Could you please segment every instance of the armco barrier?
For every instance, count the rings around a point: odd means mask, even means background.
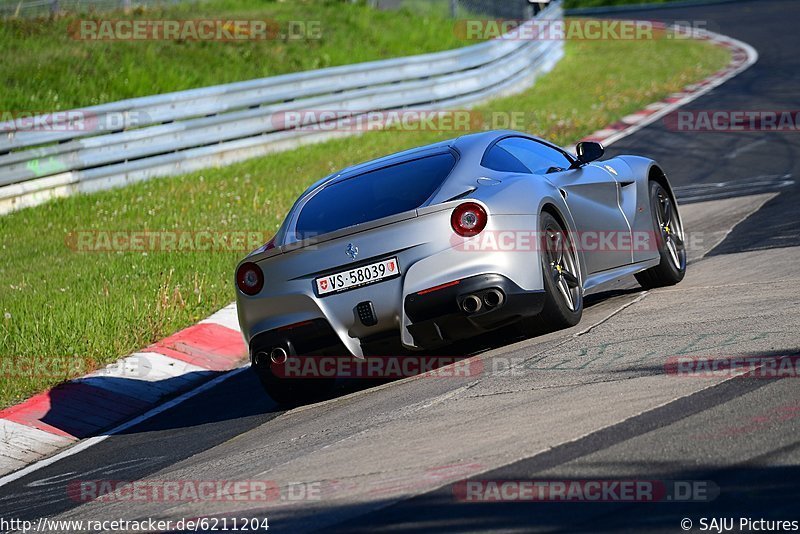
[[[350,111],[356,116],[371,111],[424,109],[433,110],[469,106],[491,97],[514,93],[530,86],[539,75],[550,70],[563,57],[563,40],[500,39],[455,50],[330,68],[119,101],[56,114],[47,119],[48,128],[18,130],[13,122],[0,123],[0,214],[78,192],[90,192],[162,176],[174,175],[229,163],[349,133],[306,125],[300,129],[290,129],[277,118],[289,111],[320,109]],[[555,2],[537,15],[537,20],[562,18],[561,2]]]

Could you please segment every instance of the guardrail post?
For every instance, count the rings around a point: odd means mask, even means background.
[[[454,19],[458,17],[458,0],[450,0],[450,17]]]

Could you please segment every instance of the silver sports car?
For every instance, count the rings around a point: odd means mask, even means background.
[[[274,238],[242,261],[236,271],[238,317],[254,368],[268,392],[278,401],[300,400],[322,389],[321,382],[283,378],[279,369],[292,359],[318,355],[363,358],[371,354],[386,354],[393,345],[411,351],[429,350],[484,332],[516,323],[525,334],[573,326],[581,319],[584,291],[631,274],[646,288],[675,284],[684,277],[686,262],[683,228],[674,195],[663,170],[652,160],[635,156],[622,156],[599,162],[604,150],[599,143],[579,143],[576,156],[546,141],[516,131],[490,131],[417,148],[347,168],[315,183],[297,199]]]

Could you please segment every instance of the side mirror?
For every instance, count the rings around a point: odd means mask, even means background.
[[[604,152],[604,148],[600,143],[588,141],[586,142],[581,142],[576,145],[577,161],[578,167],[597,160],[603,156]]]

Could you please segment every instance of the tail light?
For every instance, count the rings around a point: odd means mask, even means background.
[[[471,237],[478,234],[485,228],[488,219],[486,211],[481,205],[473,202],[466,202],[456,207],[451,216],[451,225],[455,233],[463,237]]]
[[[236,273],[236,281],[238,289],[243,293],[250,296],[256,295],[262,290],[264,283],[264,276],[260,267],[256,264],[252,262],[247,262],[240,265]]]

